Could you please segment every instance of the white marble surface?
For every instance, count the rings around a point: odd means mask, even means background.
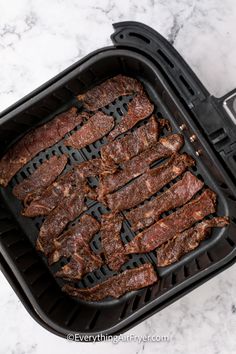
[[[236,86],[236,2],[232,0],[210,0],[206,1],[194,0],[135,0],[87,0],[83,1],[75,0],[68,1],[64,0],[20,0],[0,0],[0,110],[5,108],[86,54],[99,47],[110,44],[111,24],[123,20],[134,20],[141,21],[153,27],[170,40],[188,62],[209,90],[218,97],[222,95]],[[189,353],[230,354],[236,352],[236,265],[231,268],[151,318],[128,332],[141,335],[149,334],[166,335],[170,337],[169,343],[104,343],[92,344],[70,343],[47,332],[31,319],[2,275],[0,273],[0,353],[29,354],[40,354],[45,352],[61,354],[69,350],[71,354],[80,352],[89,353],[146,353],[165,352],[169,354],[176,353]]]

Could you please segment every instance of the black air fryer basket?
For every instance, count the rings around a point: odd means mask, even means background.
[[[156,268],[155,252],[130,256],[129,261],[121,270],[136,267],[147,262],[152,263],[161,279],[155,284],[146,288],[126,294],[119,299],[110,299],[94,303],[81,301],[70,297],[60,290],[64,282],[53,277],[56,266],[49,268],[44,258],[36,252],[34,244],[43,218],[27,219],[20,215],[21,204],[11,195],[12,187],[34,171],[49,155],[67,153],[70,157],[70,164],[77,163],[97,156],[104,139],[79,151],[66,147],[60,142],[39,154],[15,176],[8,187],[0,190],[0,264],[5,275],[27,309],[39,323],[52,332],[64,337],[69,333],[90,334],[117,334],[125,331],[182,296],[234,263],[236,259],[236,184],[235,180],[236,168],[236,89],[220,99],[211,96],[174,48],[159,34],[143,24],[132,22],[122,22],[114,25],[115,32],[112,36],[113,46],[100,49],[87,56],[0,114],[0,150],[2,154],[18,139],[29,130],[74,105],[81,107],[75,96],[119,73],[134,77],[141,81],[155,106],[157,116],[167,118],[171,123],[174,132],[182,133],[185,138],[184,150],[196,159],[196,166],[192,170],[194,174],[205,181],[206,185],[213,189],[218,195],[218,204],[217,215],[230,215],[230,225],[223,229],[215,229],[211,237],[206,240],[196,249],[183,257],[180,261],[165,268]],[[79,283],[80,286],[92,286],[114,274],[107,266],[86,275]],[[131,97],[124,97],[104,108],[104,112],[111,114],[119,121]],[[89,213],[99,219],[106,207],[92,201],[89,205]],[[126,243],[135,236],[125,221],[122,232],[122,239]],[[100,246],[99,235],[96,235],[90,246],[98,253]],[[95,186],[98,180],[92,179],[90,183]]]

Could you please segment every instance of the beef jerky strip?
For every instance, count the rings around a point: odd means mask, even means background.
[[[93,88],[85,93],[86,94],[78,95],[77,97],[79,101],[83,101],[84,107],[89,110],[94,111],[107,105],[112,102],[120,96],[127,95],[131,95],[138,92],[142,92],[143,88],[140,82],[132,78],[121,75],[116,76],[107,80],[101,84]]]
[[[40,229],[39,236],[37,240],[37,249],[44,252],[46,255],[50,254],[53,249],[54,245],[54,239],[58,237],[65,228],[68,223],[78,217],[87,208],[84,202],[85,196],[83,188],[75,188],[70,194],[70,195],[62,200],[55,209],[53,209],[44,221]]]
[[[74,170],[71,170],[66,173],[58,178],[57,180],[44,190],[40,197],[33,200],[22,212],[23,215],[29,217],[33,217],[41,215],[48,215],[58,204],[61,200],[69,195],[71,190],[77,183],[81,184],[81,179],[78,179],[76,175]]]
[[[154,105],[151,103],[145,93],[144,92],[136,95],[128,106],[128,112],[110,133],[108,136],[108,140],[111,141],[121,134],[124,133],[133,127],[140,121],[146,118],[150,115],[151,115],[154,109]]]
[[[30,176],[14,187],[12,192],[18,199],[23,200],[25,199],[27,195],[33,193],[37,192],[37,194],[45,188],[49,186],[61,173],[64,169],[67,162],[67,158],[66,154],[61,156],[53,156],[48,160],[42,163]]]
[[[167,266],[177,261],[184,255],[199,246],[200,242],[204,240],[210,232],[212,227],[226,227],[229,223],[229,217],[215,217],[209,220],[205,220],[193,227],[183,232],[178,234],[166,243],[160,246],[157,250],[157,265],[161,267]]]
[[[28,162],[41,151],[53,145],[63,138],[65,135],[83,121],[83,119],[89,117],[88,113],[85,112],[78,114],[77,108],[73,107],[68,111],[60,114],[52,120],[33,130],[28,133],[12,147],[7,152],[0,161],[0,185],[5,187],[16,173]]]
[[[114,173],[117,168],[116,165],[106,165],[102,159],[100,158],[95,158],[90,160],[86,161],[74,166],[78,174],[81,178],[87,178],[89,177],[101,175],[109,173]]]
[[[116,190],[123,186],[131,180],[136,177],[140,175],[149,169],[150,165],[161,158],[165,158],[170,156],[174,153],[180,150],[183,145],[184,141],[182,135],[174,134],[161,139],[154,145],[140,154],[125,162],[122,167],[122,170],[119,170],[112,174],[101,176],[98,191],[99,198],[101,201],[105,194],[111,193]]]
[[[120,233],[122,225],[123,218],[120,214],[113,215],[115,214],[106,214],[102,216],[101,229],[101,241],[102,247],[105,257],[106,262],[111,270],[118,271],[124,263],[128,260],[128,256],[126,255],[123,243],[121,239]]]
[[[201,181],[190,172],[186,172],[181,180],[177,182],[166,191],[147,203],[132,210],[126,214],[126,218],[128,219],[132,226],[132,230],[137,231],[138,229],[142,229],[149,226],[159,219],[161,214],[167,211],[181,206],[187,202],[203,187],[204,183]]]
[[[109,194],[104,197],[104,200],[111,210],[116,211],[126,210],[132,208],[136,206],[156,193],[169,182],[177,177],[183,173],[187,168],[191,166],[195,163],[194,159],[185,153],[181,154],[176,154],[166,162],[155,168],[149,170],[128,185],[122,189],[117,191],[112,194]]]
[[[140,127],[129,133],[123,137],[119,139],[113,141],[105,145],[101,149],[101,156],[102,160],[106,163],[113,163],[118,164],[130,159],[148,148],[154,144],[158,140],[160,132],[159,122],[153,114],[148,121],[147,124]]]
[[[200,196],[186,204],[180,209],[166,217],[158,221],[154,224],[142,232],[137,235],[132,241],[125,245],[126,253],[142,253],[151,251],[158,247],[173,237],[178,233],[183,231],[187,229],[197,222],[201,220],[206,216],[210,214],[215,212],[216,208],[216,194],[208,188]]]
[[[99,223],[96,219],[89,215],[85,214],[80,219],[78,223],[65,232],[55,239],[53,241],[54,247],[53,251],[48,258],[49,264],[54,264],[53,263],[58,261],[62,257],[68,257],[75,253],[79,253],[84,246],[84,244],[88,244],[95,233],[99,231],[100,227]]]
[[[67,280],[80,280],[85,274],[93,271],[96,269],[101,267],[103,263],[101,258],[100,256],[93,253],[88,245],[84,245],[78,254],[74,254],[71,258],[69,262],[69,263],[64,266],[58,271],[56,272],[55,276],[57,277],[61,277]]]
[[[109,278],[103,282],[96,285],[94,287],[81,289],[66,285],[63,287],[63,291],[70,295],[86,301],[99,301],[109,296],[114,298],[118,298],[124,294],[130,291],[137,290],[151,285],[157,281],[158,279],[156,272],[151,264],[145,264],[137,268],[126,270],[119,274]]]
[[[66,146],[71,146],[76,149],[80,149],[100,139],[104,136],[113,128],[114,124],[114,118],[105,114],[102,112],[98,112],[92,116],[81,128],[68,138],[63,141]]]
[[[48,187],[44,190],[39,198],[35,198],[22,212],[22,215],[29,217],[34,217],[42,215],[47,215],[58,205],[61,200],[69,195],[72,189],[73,189],[77,186],[80,186],[83,179],[77,172],[76,166],[74,169],[70,170],[66,173],[60,177]],[[96,200],[97,196],[94,190],[91,189],[88,184],[83,184],[86,188],[86,195],[91,199]]]

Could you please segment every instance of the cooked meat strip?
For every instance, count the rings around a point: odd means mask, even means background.
[[[79,175],[77,171],[77,167],[73,168],[66,173],[60,177],[48,187],[44,190],[39,198],[35,198],[22,212],[22,215],[29,217],[34,217],[42,215],[48,215],[59,203],[61,201],[70,194],[70,193],[75,187],[80,186],[83,178]],[[83,184],[86,188],[86,195],[91,199],[96,200],[97,196],[95,191],[87,184]]]
[[[113,163],[118,164],[130,159],[148,148],[154,144],[158,140],[160,132],[159,122],[153,114],[146,124],[138,128],[119,139],[113,141],[101,147],[101,156],[103,161],[107,163]]]
[[[107,80],[101,84],[91,89],[84,94],[77,96],[78,100],[83,102],[84,107],[89,110],[94,111],[107,105],[112,102],[120,96],[127,95],[131,95],[138,92],[142,92],[143,88],[140,82],[133,78],[121,75],[118,75],[114,77]]]
[[[158,279],[156,272],[151,264],[145,264],[137,268],[126,270],[119,274],[109,278],[103,282],[96,285],[94,287],[81,289],[73,287],[69,285],[65,285],[62,290],[70,295],[86,301],[99,301],[109,296],[114,298],[118,298],[127,292],[140,289],[151,285],[157,281]]]
[[[98,232],[100,228],[100,224],[96,219],[89,215],[86,214],[82,216],[77,224],[66,231],[58,237],[53,240],[53,251],[48,258],[49,264],[56,262],[62,257],[68,257],[75,253],[79,253],[81,248],[83,248],[84,244],[88,244],[94,235],[94,234]]]
[[[73,254],[68,264],[67,264],[57,271],[55,275],[57,277],[61,277],[68,280],[80,280],[85,274],[93,271],[96,269],[101,267],[103,263],[101,258],[100,256],[93,253],[88,245],[84,245],[78,254]]]
[[[28,194],[34,193],[38,190],[41,190],[49,186],[61,173],[64,169],[67,162],[67,158],[66,154],[61,156],[53,156],[48,160],[44,162],[27,178],[13,188],[13,193],[19,200],[24,200]]]
[[[149,226],[159,219],[161,214],[167,211],[181,206],[187,202],[203,187],[204,183],[201,181],[190,172],[186,172],[181,180],[177,182],[166,191],[147,203],[136,208],[127,213],[126,217],[132,225],[132,229],[135,231],[142,229]]]
[[[100,158],[95,158],[90,160],[86,161],[74,166],[79,176],[83,178],[87,178],[89,177],[101,175],[109,173],[109,174],[115,172],[116,168],[117,169],[116,165],[106,165],[106,163]]]
[[[178,233],[183,231],[187,229],[197,222],[201,220],[206,216],[210,214],[215,212],[216,208],[216,194],[208,188],[198,197],[184,205],[182,208],[162,219],[161,219],[151,226],[142,232],[137,235],[132,241],[125,245],[126,253],[142,253],[151,251],[158,247],[170,239]]]
[[[136,177],[140,175],[149,169],[150,165],[161,158],[165,158],[170,156],[174,153],[180,150],[183,145],[184,141],[182,135],[174,134],[161,139],[154,145],[140,154],[125,162],[122,167],[122,170],[119,170],[112,174],[101,176],[98,191],[99,199],[102,200],[103,196],[116,190],[123,186],[131,180]]]
[[[183,173],[187,168],[191,166],[195,163],[194,159],[185,153],[181,154],[176,154],[166,162],[155,168],[149,170],[126,186],[122,189],[117,191],[112,194],[109,194],[104,197],[104,200],[108,206],[111,210],[116,211],[126,210],[132,208],[136,206],[156,193],[163,187],[172,180]]]
[[[37,242],[37,249],[44,252],[46,255],[51,253],[54,245],[53,243],[54,239],[58,237],[65,228],[68,223],[78,217],[87,208],[84,202],[85,194],[83,188],[75,188],[71,191],[69,196],[65,198],[60,202],[56,208],[51,211],[44,221],[40,229],[39,236]]]
[[[63,141],[66,146],[71,146],[76,149],[80,149],[100,139],[104,136],[113,128],[114,124],[114,118],[105,114],[102,112],[98,112],[92,116],[80,129],[68,138]]]
[[[128,260],[128,256],[126,255],[123,243],[121,239],[121,235],[120,235],[122,224],[123,218],[120,214],[113,215],[115,214],[106,214],[102,216],[101,227],[101,241],[102,247],[105,257],[106,262],[111,270],[118,271],[124,263]]]
[[[40,197],[33,200],[22,212],[23,215],[29,217],[35,217],[41,215],[47,215],[57,206],[60,201],[69,195],[72,189],[77,183],[81,184],[81,179],[77,177],[74,170],[71,170],[61,176],[53,183],[47,188],[43,192]]]
[[[226,227],[229,223],[229,217],[215,217],[209,220],[205,220],[193,227],[181,233],[179,233],[166,243],[160,246],[157,250],[157,265],[161,267],[167,266],[177,261],[184,255],[199,246],[200,242],[204,240],[208,235],[213,227]]]
[[[150,102],[147,96],[144,92],[141,93],[136,95],[133,99],[129,104],[128,107],[128,111],[127,113],[111,132],[110,132],[108,136],[108,140],[111,141],[121,134],[124,133],[133,127],[140,121],[146,118],[150,115],[151,115],[154,109],[154,105]]]
[[[20,140],[7,151],[0,161],[0,185],[5,187],[16,173],[28,162],[41,151],[53,145],[63,138],[66,134],[82,122],[84,118],[88,118],[89,114],[85,112],[79,113],[77,112],[77,108],[74,107],[69,110],[58,115],[55,118],[39,127],[29,132]]]

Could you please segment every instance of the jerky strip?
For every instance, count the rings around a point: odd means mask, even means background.
[[[68,257],[75,253],[79,253],[84,246],[84,244],[88,244],[92,238],[94,234],[98,232],[100,228],[100,224],[96,219],[89,215],[85,214],[80,219],[78,223],[65,232],[55,239],[53,241],[54,247],[54,251],[50,255],[48,260],[50,265],[58,261],[62,257]]]
[[[61,200],[69,195],[71,190],[77,183],[81,184],[81,179],[78,178],[74,170],[70,170],[70,171],[66,173],[60,177],[53,183],[49,187],[44,190],[40,197],[35,199],[22,211],[22,215],[29,217],[33,217],[41,215],[48,215],[58,204]]]
[[[79,101],[83,101],[84,107],[89,110],[94,111],[107,105],[112,102],[120,96],[127,95],[131,95],[138,92],[142,92],[143,88],[140,82],[132,78],[121,75],[116,76],[107,80],[101,84],[93,88],[85,93],[86,94],[78,95],[77,97]]]
[[[114,165],[106,165],[106,163],[100,158],[96,158],[89,160],[81,163],[75,166],[74,167],[81,178],[87,178],[89,177],[101,175],[109,173],[109,174],[115,172],[115,171],[117,167]]]
[[[119,139],[113,141],[105,145],[101,149],[101,156],[103,161],[107,163],[113,163],[118,164],[130,159],[148,148],[154,144],[158,140],[160,132],[159,121],[156,120],[155,116],[151,116],[146,125],[144,125],[136,129],[132,132]]]
[[[98,255],[94,254],[91,250],[88,245],[84,245],[78,254],[73,254],[73,255],[70,260],[69,263],[64,266],[58,271],[56,272],[55,276],[57,277],[61,277],[67,280],[80,280],[85,274],[93,271],[96,269],[101,267],[103,263],[101,257]]]
[[[53,249],[53,240],[60,235],[70,221],[72,221],[82,213],[87,208],[84,202],[85,195],[82,188],[75,188],[67,198],[63,199],[55,209],[51,211],[45,220],[42,225],[39,233],[39,237],[37,241],[37,249],[44,252],[47,256]]]
[[[105,256],[106,262],[111,270],[118,271],[124,263],[128,260],[128,256],[126,255],[123,243],[121,239],[120,233],[122,225],[123,217],[117,214],[116,215],[112,214],[106,214],[102,216],[101,231],[101,238],[102,248]]]
[[[169,189],[152,200],[143,205],[131,210],[126,216],[132,226],[132,230],[136,231],[149,226],[159,219],[161,214],[167,211],[181,206],[187,202],[203,187],[204,183],[201,181],[190,172],[186,172],[181,180],[176,183],[172,186]]]
[[[176,154],[166,162],[159,166],[148,171],[126,186],[122,189],[117,191],[112,194],[108,194],[104,199],[107,204],[111,210],[116,211],[126,210],[132,208],[136,206],[156,193],[163,187],[172,180],[183,173],[187,168],[191,166],[195,163],[194,159],[185,153],[181,154]]]
[[[113,128],[114,124],[114,118],[105,114],[102,112],[98,112],[92,116],[80,129],[68,138],[63,141],[66,146],[72,146],[73,148],[80,149],[100,139],[105,135]]]
[[[158,279],[156,272],[151,264],[145,264],[137,268],[127,270],[119,274],[109,278],[103,282],[96,285],[94,287],[81,289],[66,285],[63,287],[63,291],[70,295],[86,301],[99,301],[109,296],[114,298],[118,298],[127,292],[140,289],[155,283]]]
[[[121,122],[117,124],[113,131],[112,130],[108,136],[108,140],[111,141],[121,134],[124,133],[133,127],[140,121],[146,118],[150,115],[151,115],[154,109],[154,105],[150,102],[148,98],[144,92],[141,93],[136,95],[128,106],[128,111],[126,115],[122,118]]]
[[[147,229],[137,235],[132,241],[125,245],[126,253],[142,253],[151,251],[158,247],[162,244],[170,239],[178,233],[183,231],[187,229],[197,222],[201,220],[206,216],[216,211],[216,194],[208,188],[200,196],[193,200],[189,202],[180,209],[166,217],[158,221]]]
[[[28,133],[12,147],[7,152],[0,161],[0,185],[5,187],[16,173],[28,162],[41,151],[53,145],[63,138],[66,134],[82,122],[84,118],[88,118],[90,116],[85,112],[78,114],[77,112],[77,108],[73,107],[69,111],[61,113],[52,120],[33,130]]]
[[[158,142],[150,148],[144,151],[140,154],[127,161],[123,164],[122,169],[112,174],[105,175],[100,178],[100,182],[98,190],[99,197],[102,201],[102,196],[106,194],[110,193],[118,189],[134,178],[140,175],[149,169],[150,165],[161,158],[165,158],[170,156],[174,153],[180,150],[183,145],[184,141],[182,135],[174,134],[167,137],[163,138]]]
[[[38,189],[42,190],[44,188],[48,187],[61,173],[64,169],[67,162],[67,155],[63,155],[59,157],[57,156],[53,156],[48,160],[47,160],[40,165],[32,174],[32,175],[25,179],[20,183],[13,188],[13,193],[19,200],[24,200],[28,194],[35,193]]]
[[[205,220],[193,227],[183,232],[178,234],[166,243],[160,246],[157,250],[157,265],[161,267],[167,266],[178,261],[181,257],[194,249],[199,246],[200,242],[204,240],[210,232],[212,227],[226,227],[229,223],[229,217],[215,217],[209,220]]]

